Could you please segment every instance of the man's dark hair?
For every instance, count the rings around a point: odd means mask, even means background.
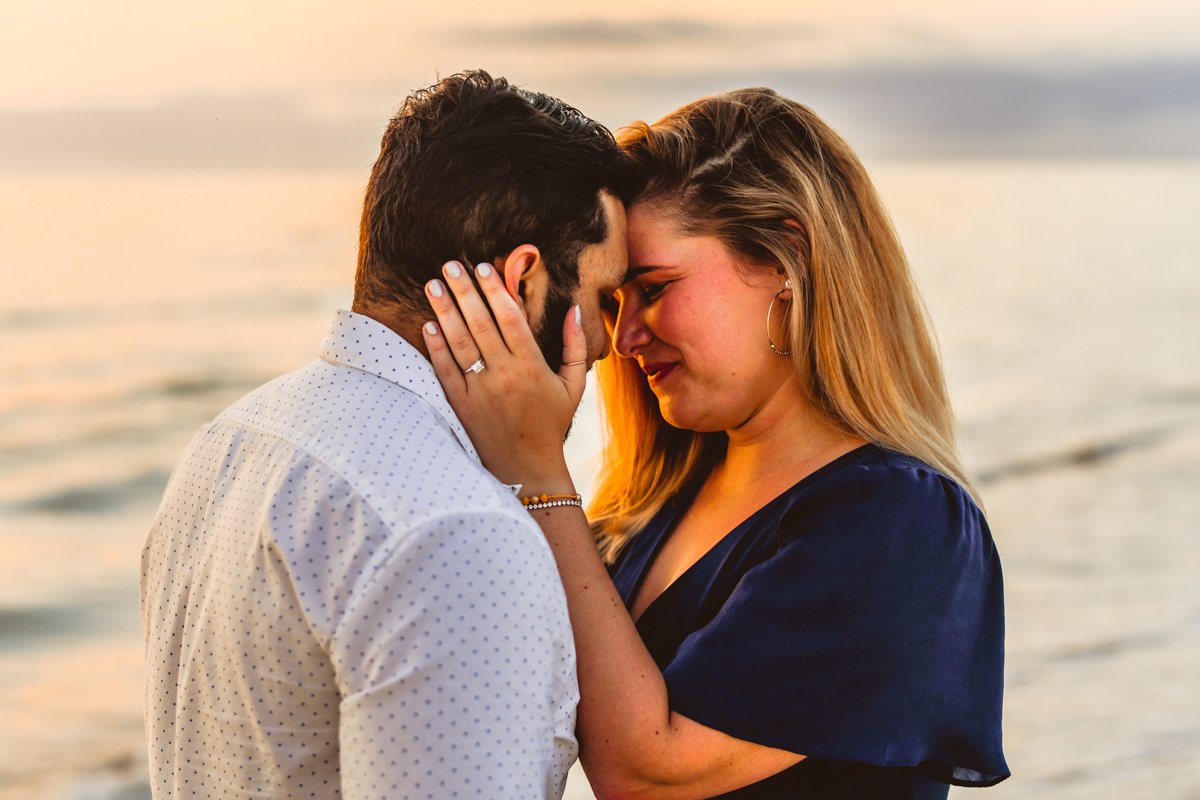
[[[625,200],[629,162],[607,129],[556,98],[514,87],[505,80],[477,70],[455,74],[410,95],[388,125],[366,192],[361,228],[354,306],[357,311],[374,304],[398,304],[411,313],[426,308],[423,285],[440,275],[440,265],[452,258],[471,265],[506,254],[521,244],[534,244],[542,253],[560,307],[578,285],[578,259],[585,246],[605,241],[608,228],[599,194],[604,189]]]

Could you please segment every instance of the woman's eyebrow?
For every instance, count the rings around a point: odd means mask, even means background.
[[[640,265],[638,266],[632,266],[628,268],[624,276],[622,283],[626,283],[638,277],[643,274],[657,270],[668,268],[662,265]]]

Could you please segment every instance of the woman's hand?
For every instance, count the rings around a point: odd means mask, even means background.
[[[524,311],[510,295],[501,276],[489,264],[478,264],[475,274],[485,297],[479,294],[462,264],[449,261],[442,270],[454,299],[436,279],[426,285],[426,293],[440,324],[428,323],[421,329],[432,363],[450,403],[468,433],[485,467],[504,483],[526,485],[527,493],[574,493],[562,450],[563,441],[586,386],[587,350],[578,306],[572,307],[563,323],[563,365],[556,374],[549,368],[528,325]],[[484,367],[473,372],[470,368],[480,360]],[[560,324],[555,320],[545,320],[545,325]]]

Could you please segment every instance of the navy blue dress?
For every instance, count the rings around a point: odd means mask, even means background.
[[[763,781],[726,794],[724,798],[922,800],[947,797],[948,785],[991,786],[1009,775],[1000,744],[1004,622],[1000,563],[985,519],[968,495],[953,481],[920,461],[867,444],[815,471],[739,525],[657,597],[636,622],[640,635],[665,676],[671,709],[699,723],[744,740],[809,756],[798,764]],[[613,581],[628,608],[659,549],[699,488],[673,498],[628,546],[612,569]]]

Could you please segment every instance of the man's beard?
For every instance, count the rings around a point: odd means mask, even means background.
[[[564,344],[563,330],[567,314],[574,304],[574,296],[558,287],[553,287],[548,292],[540,329],[535,334],[535,339],[550,369],[556,373],[562,365]]]
[[[574,296],[557,287],[552,287],[548,293],[542,318],[542,324],[539,330],[535,332],[534,337],[550,369],[557,373],[562,365],[564,344],[563,331],[567,315],[574,303]],[[564,444],[574,427],[574,417],[564,436]]]

